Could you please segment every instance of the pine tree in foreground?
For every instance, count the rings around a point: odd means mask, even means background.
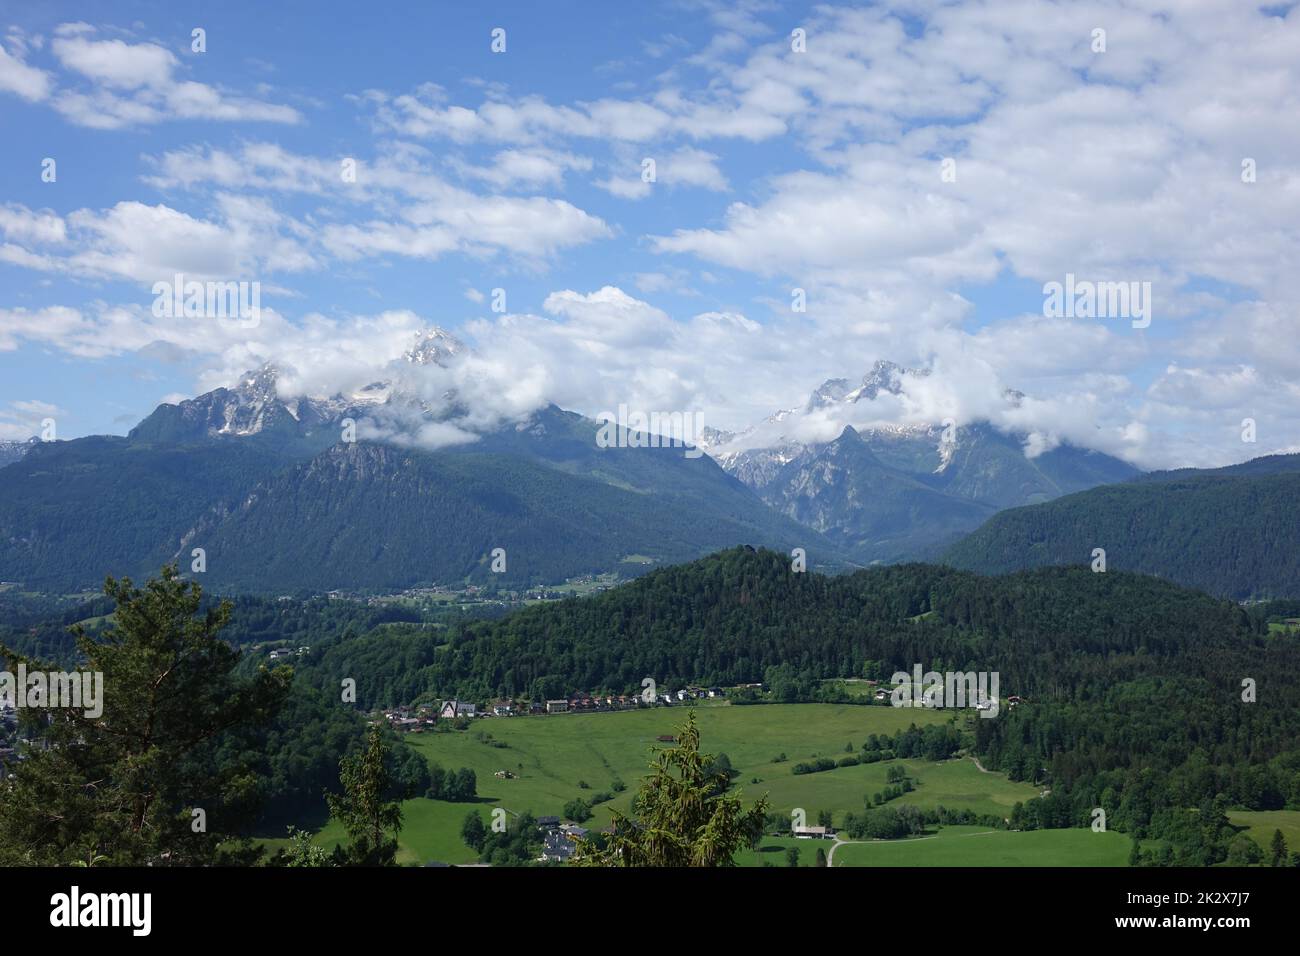
[[[390,787],[390,778],[386,767],[388,750],[381,728],[376,724],[369,728],[365,749],[359,753],[344,757],[340,765],[340,778],[343,788],[343,794],[327,794],[326,799],[332,816],[342,823],[351,841],[346,847],[340,846],[335,852],[335,860],[339,865],[360,866],[394,866],[397,849],[397,835],[402,826],[402,811],[399,803],[384,799]]]
[[[248,841],[232,840],[233,833],[248,823],[256,802],[257,780],[237,761],[227,761],[218,773],[213,754],[226,732],[265,725],[284,701],[293,677],[290,668],[260,669],[250,679],[235,676],[241,654],[218,636],[231,615],[228,602],[200,614],[202,591],[199,584],[181,579],[173,564],[138,589],[127,579],[107,578],[103,592],[116,602],[110,629],[91,637],[79,624],[71,628],[80,660],[76,671],[102,674],[102,713],[88,713],[85,708],[48,706],[26,709],[24,718],[37,732],[0,792],[0,865],[194,865],[247,862],[255,855]],[[55,670],[0,646],[0,658],[12,669],[21,661],[28,669]]]
[[[766,795],[746,812],[740,794],[729,794],[711,755],[701,753],[695,714],[692,710],[677,734],[677,746],[657,751],[650,770],[633,802],[633,816],[613,811],[613,832],[605,838],[603,847],[591,839],[580,841],[573,861],[574,865],[644,867],[706,867],[733,866],[736,851],[754,844],[760,836],[768,803]]]

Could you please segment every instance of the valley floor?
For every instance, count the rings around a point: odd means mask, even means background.
[[[596,805],[586,826],[595,830],[609,823],[612,809],[627,811],[660,736],[671,735],[686,716],[687,707],[611,713],[484,719],[465,732],[415,734],[406,739],[429,759],[447,769],[472,768],[477,776],[479,799],[472,803],[452,803],[421,798],[404,801],[399,863],[472,863],[477,855],[460,841],[460,827],[467,813],[477,810],[487,822],[493,808],[560,817],[567,802],[605,792],[614,798]],[[865,799],[886,788],[889,768],[902,765],[916,787],[889,804],[960,809],[1006,817],[1015,803],[1035,798],[1040,789],[983,771],[967,757],[944,761],[894,760],[799,775],[792,774],[794,764],[820,757],[838,758],[860,750],[866,737],[954,719],[952,713],[861,705],[783,704],[745,706],[708,702],[696,707],[703,751],[727,756],[736,772],[735,785],[748,803],[767,793],[772,811],[788,816],[798,807],[812,825],[823,810],[841,827],[848,812],[862,813]],[[961,853],[938,852],[916,840],[862,858],[863,849],[844,844],[835,854],[835,865],[982,865]],[[761,850],[742,853],[738,863],[757,866],[768,860],[784,866],[784,847],[798,844],[803,864],[812,864],[819,844],[829,853],[833,842],[774,838],[764,839]],[[1056,844],[1069,865],[1067,838],[989,841],[1006,859],[1021,851],[1039,860]],[[316,835],[316,842],[330,847],[343,838],[342,828],[332,821]],[[1107,856],[1101,865],[1122,865],[1127,859],[1128,841],[1117,834],[1118,864]],[[501,769],[515,774],[514,779],[497,779]],[[912,851],[925,863],[906,864]],[[949,827],[940,832],[959,832],[968,828]],[[943,849],[955,846],[950,838],[944,838]],[[997,834],[1002,837],[1023,837],[1029,834]]]

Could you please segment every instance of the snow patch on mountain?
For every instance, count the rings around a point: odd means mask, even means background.
[[[360,435],[398,441],[399,436],[415,434],[414,443],[444,444],[473,438],[446,423],[458,413],[452,366],[469,353],[465,345],[447,331],[433,327],[417,333],[402,358],[389,363],[376,381],[327,395],[302,394],[294,385],[301,380],[294,368],[284,368],[272,361],[245,373],[229,388],[218,388],[176,405],[167,425],[188,435],[215,437],[252,437],[275,429],[307,436],[324,428],[336,429],[349,417],[358,423]],[[432,418],[438,426],[437,435],[426,430]]]
[[[782,467],[837,439],[847,427],[868,439],[910,441],[935,436],[939,470],[943,470],[955,450],[955,442],[942,443],[937,439],[942,428],[931,423],[898,421],[907,411],[902,398],[908,379],[925,379],[932,370],[908,368],[879,359],[857,384],[846,378],[828,379],[814,390],[802,407],[779,410],[755,425],[735,432],[706,428],[700,446],[726,470],[752,486],[765,485]]]

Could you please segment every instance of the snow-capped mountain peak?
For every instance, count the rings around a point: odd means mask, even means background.
[[[248,437],[272,430],[306,437],[347,417],[359,418],[383,406],[409,406],[419,413],[433,414],[433,405],[423,397],[419,379],[423,368],[447,368],[451,360],[466,353],[468,347],[442,328],[432,327],[414,334],[409,348],[395,361],[378,371],[378,377],[367,385],[330,394],[313,394],[282,388],[282,383],[294,379],[293,369],[283,369],[271,361],[244,373],[230,388],[219,388],[172,406],[163,406],[132,432],[141,436]],[[443,390],[443,404],[450,404],[455,398],[450,390]]]
[[[805,406],[805,411],[811,411],[842,402],[852,389],[849,380],[844,378],[828,379],[812,393]]]
[[[448,360],[461,355],[467,347],[458,339],[443,329],[434,327],[416,334],[414,345],[403,354],[406,361],[416,365],[433,365],[445,366]]]

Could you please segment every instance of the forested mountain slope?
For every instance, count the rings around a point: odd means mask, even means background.
[[[1094,548],[1105,549],[1108,569],[1136,571],[1156,575],[1221,596],[1238,599],[1300,596],[1300,551],[1296,547],[1300,526],[1300,456],[1276,456],[1209,473],[1181,471],[1146,476],[1134,481],[1099,487],[1042,504],[1003,511],[945,552],[944,560],[954,566],[992,574],[1046,565],[1088,564]]]

